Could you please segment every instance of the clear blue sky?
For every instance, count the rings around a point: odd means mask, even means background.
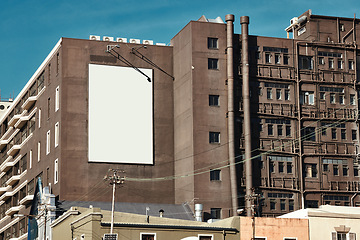
[[[353,18],[355,12],[360,19],[360,0],[303,0],[299,1],[277,0],[257,0],[253,1],[237,0],[220,1],[209,0],[205,1],[195,0],[139,0],[135,1],[115,0],[57,0],[18,0],[0,0],[0,83],[1,97],[6,98],[18,94],[56,43],[62,37],[88,39],[90,34],[95,35],[144,39],[148,39],[169,44],[171,38],[191,20],[196,20],[204,15],[208,18],[215,18],[219,16],[224,20],[226,14],[234,14],[236,18],[235,27],[235,32],[240,33],[239,18],[243,15],[250,15],[250,34],[277,37],[286,37],[285,29],[289,24],[289,20],[293,17],[298,16],[309,9],[312,9],[313,14],[347,17]]]

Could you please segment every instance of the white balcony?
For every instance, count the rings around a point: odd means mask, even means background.
[[[23,206],[15,206],[13,207],[12,207],[5,212],[6,215],[10,216],[20,211]]]
[[[29,115],[21,117],[20,118],[14,126],[16,127],[14,128],[20,129],[29,121],[36,112],[37,110],[37,108],[36,108],[32,110],[30,114],[29,112]]]
[[[21,179],[21,175],[20,174],[18,175],[14,175],[7,180],[6,183],[7,185],[12,186],[16,183]]]
[[[0,195],[6,192],[11,189],[11,186],[8,186],[4,187],[0,187]]]
[[[24,110],[21,114],[17,114],[12,117],[8,123],[8,125],[9,127],[13,127],[21,117],[25,115],[27,112],[27,110]]]
[[[13,145],[11,148],[7,153],[8,155],[13,157],[16,153],[20,151],[20,150],[28,140],[32,137],[33,133],[31,133],[21,144]]]
[[[34,197],[34,195],[28,195],[26,196],[22,199],[21,199],[19,203],[21,204],[19,205],[26,205],[32,202],[32,201]]]
[[[5,201],[9,198],[13,196],[13,192],[5,192],[2,196],[1,194],[0,201]]]
[[[5,172],[5,165],[7,165],[13,158],[14,157],[10,156],[8,157],[7,157],[5,161],[0,165],[0,170],[1,172]],[[8,170],[8,169],[6,166],[7,170]]]
[[[38,99],[45,90],[46,87],[43,87],[40,91],[36,96],[32,96],[27,99],[23,104],[21,107],[25,110],[26,110],[30,109],[31,105],[32,107]]]

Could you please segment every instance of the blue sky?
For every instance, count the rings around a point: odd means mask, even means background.
[[[215,18],[219,16],[224,20],[226,14],[234,14],[236,19],[235,26],[235,32],[240,33],[239,18],[243,15],[250,15],[250,34],[277,37],[286,37],[285,29],[289,24],[289,20],[293,17],[298,16],[309,9],[312,9],[313,14],[347,17],[353,18],[355,12],[360,19],[360,0],[345,0],[341,1],[329,0],[305,0],[299,1],[277,0],[264,0],[248,1],[240,0],[220,1],[209,0],[205,1],[195,0],[147,0],[128,1],[120,0],[62,0],[42,0],[0,0],[0,6],[0,89],[2,98],[7,98],[18,94],[56,43],[62,37],[88,39],[89,35],[94,35],[146,39],[168,44],[171,38],[191,20],[196,20],[204,15],[208,18]]]

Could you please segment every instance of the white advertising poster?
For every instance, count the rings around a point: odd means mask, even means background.
[[[130,164],[153,164],[153,111],[152,82],[148,82],[146,77],[134,69],[129,67],[110,66],[106,65],[89,64],[89,93],[88,152],[89,162],[125,163]],[[152,79],[153,74],[152,69],[139,69]]]

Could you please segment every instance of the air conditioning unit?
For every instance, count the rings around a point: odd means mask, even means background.
[[[290,25],[294,25],[298,23],[298,17],[295,17],[290,20]]]
[[[114,41],[114,38],[113,37],[103,36],[103,41]]]
[[[119,37],[117,39],[116,37],[116,42],[125,43],[127,43],[127,38],[123,38]]]
[[[89,40],[96,40],[100,41],[100,36],[92,35],[90,35]]]
[[[143,44],[152,45],[153,45],[153,41],[151,40],[143,40]]]
[[[157,46],[166,46],[166,44],[164,43],[156,43]]]
[[[130,39],[130,43],[140,44],[140,39]]]
[[[113,234],[115,233],[111,234],[104,234],[103,240],[117,240],[118,238],[118,234],[117,233]]]

